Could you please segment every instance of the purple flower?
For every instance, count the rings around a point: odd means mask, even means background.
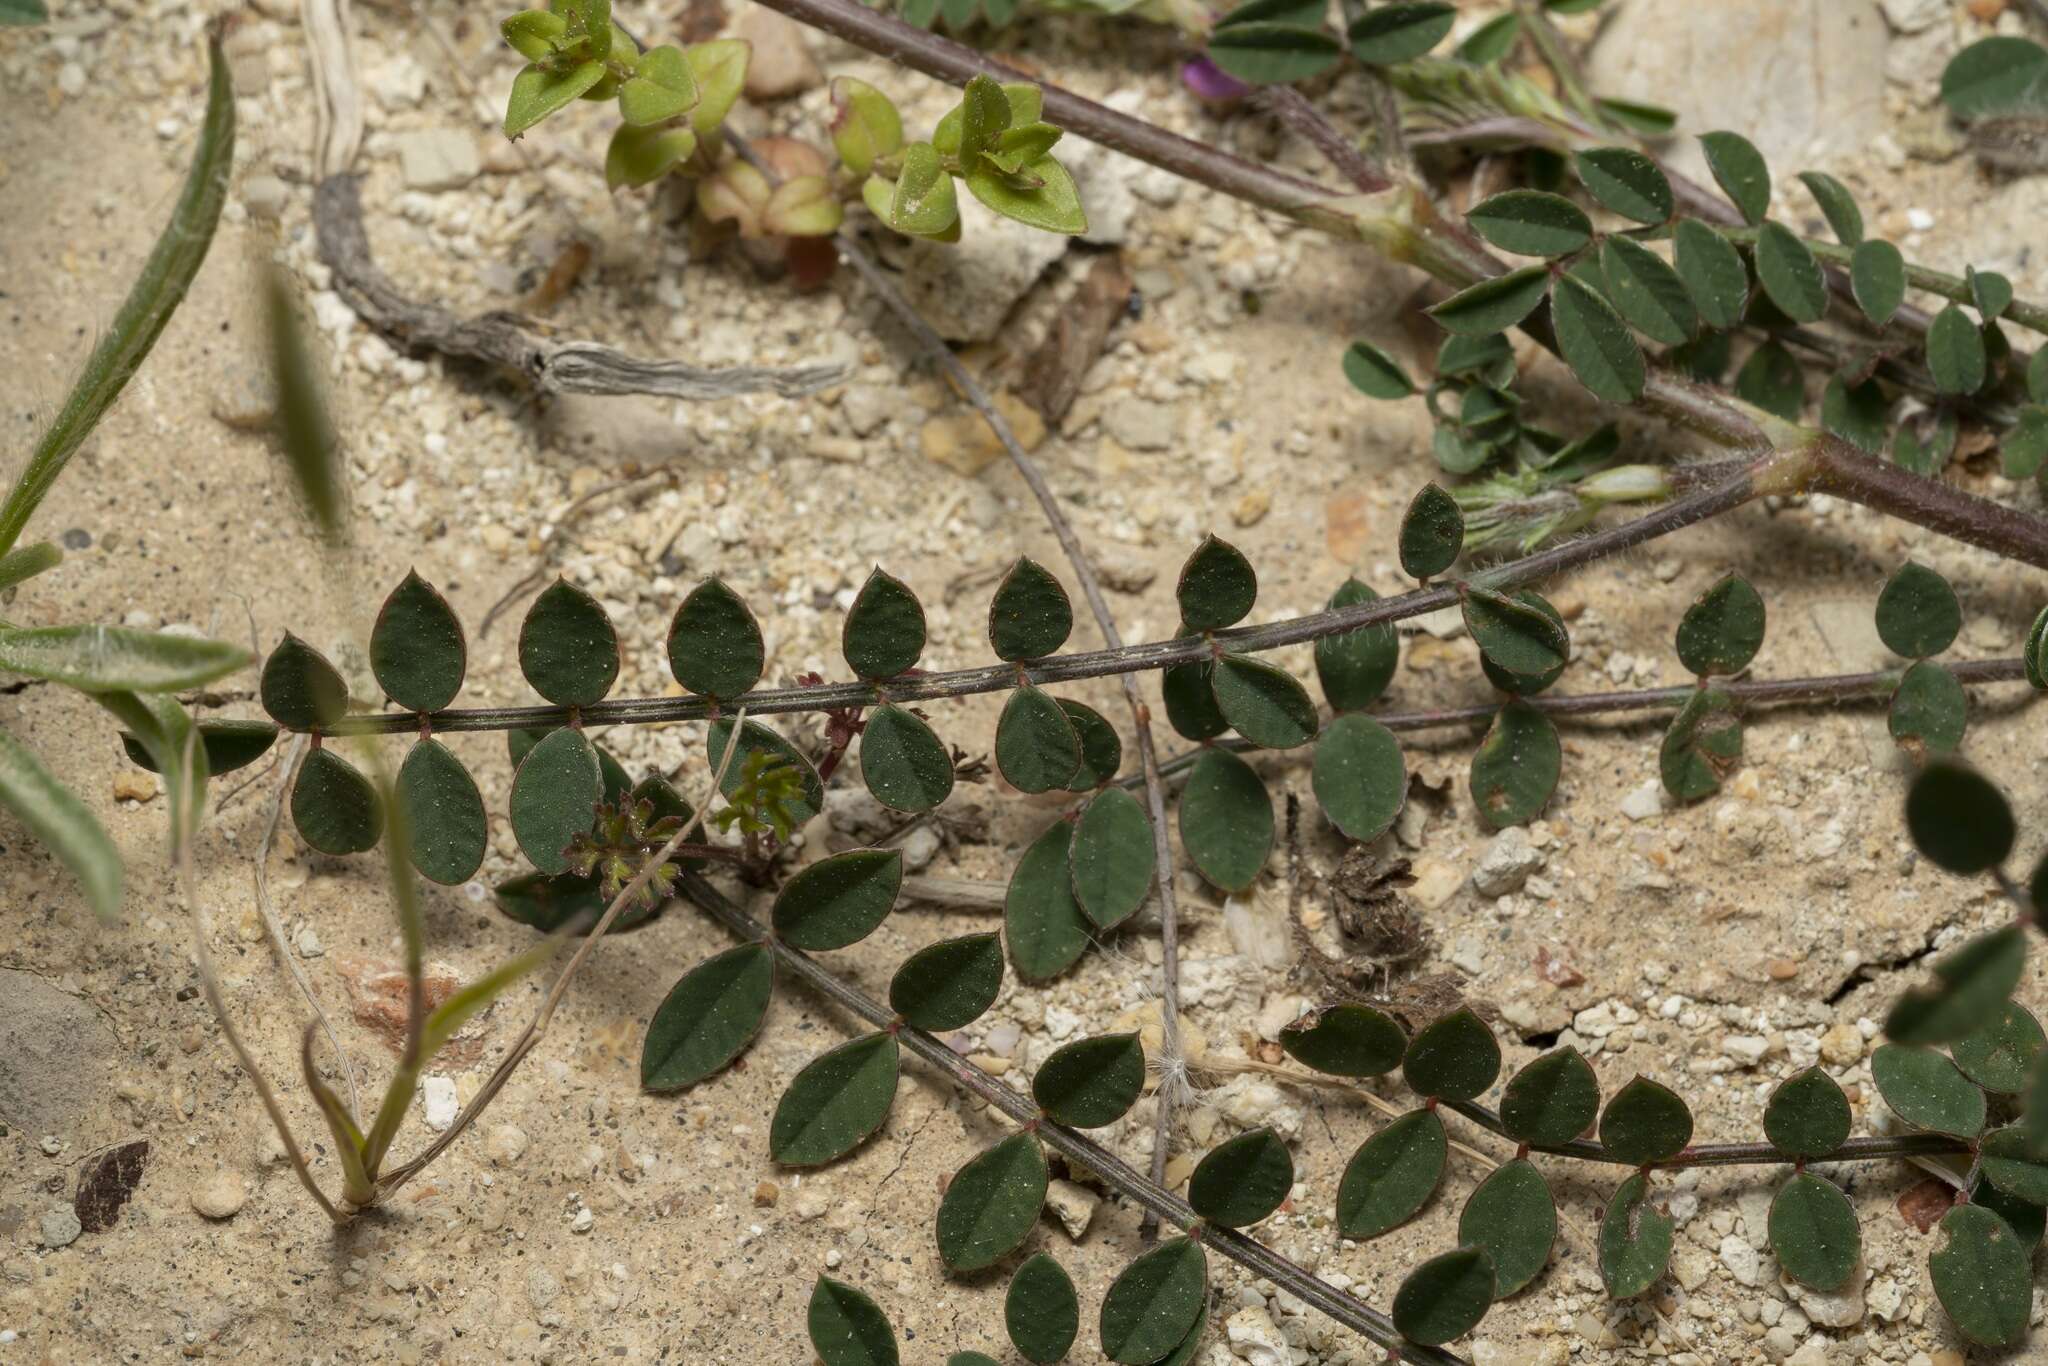
[[[1200,99],[1213,102],[1228,102],[1241,99],[1251,93],[1252,87],[1221,70],[1205,54],[1184,62],[1180,73],[1184,84]]]

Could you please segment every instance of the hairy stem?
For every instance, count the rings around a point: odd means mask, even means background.
[[[1046,1146],[1097,1175],[1110,1188],[1160,1221],[1197,1234],[1204,1246],[1268,1280],[1403,1360],[1425,1366],[1465,1366],[1463,1359],[1444,1351],[1406,1343],[1386,1316],[1241,1233],[1204,1224],[1185,1200],[1126,1164],[1115,1153],[1080,1132],[1050,1121],[1031,1098],[975,1067],[928,1032],[906,1025],[890,1010],[803,953],[779,941],[699,875],[685,873],[678,888],[703,911],[743,940],[767,945],[784,968],[827,999],[876,1028],[894,1031],[901,1046],[935,1068],[956,1086],[988,1104],[1022,1127],[1029,1127]]]
[[[1974,1144],[1969,1140],[1941,1134],[1923,1134],[1851,1138],[1825,1156],[1807,1159],[1811,1163],[1885,1160],[1971,1153]],[[1767,1142],[1690,1145],[1668,1161],[1649,1164],[1658,1169],[1755,1165],[1791,1165],[1796,1159]],[[1613,1154],[1600,1142],[1581,1139],[1557,1146],[1530,1145],[1531,1151],[1595,1162],[1633,1167],[1639,1164]],[[1454,1111],[1499,1136],[1513,1138],[1498,1113],[1475,1102],[1443,1100],[1440,1107]]]

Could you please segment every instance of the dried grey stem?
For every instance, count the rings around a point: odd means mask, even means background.
[[[766,391],[789,398],[812,394],[845,378],[844,366],[824,363],[786,367],[704,367],[681,361],[640,359],[593,341],[552,341],[514,313],[498,311],[463,319],[441,305],[409,298],[374,262],[364,227],[358,176],[343,172],[322,180],[315,191],[314,218],[321,260],[332,270],[335,289],[366,323],[396,345],[507,367],[542,393],[605,395],[640,394],[690,400],[719,399]]]

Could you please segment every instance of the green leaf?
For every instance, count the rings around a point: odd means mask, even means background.
[[[1352,21],[1346,33],[1353,56],[1366,65],[1388,65],[1409,61],[1430,51],[1449,33],[1456,19],[1455,5],[1425,0],[1399,0],[1367,10]]]
[[[696,1084],[730,1065],[760,1032],[772,995],[775,956],[765,944],[753,943],[727,950],[703,961],[682,976],[668,992],[648,1022],[640,1059],[640,1085],[647,1091],[676,1091]]]
[[[1391,400],[1407,397],[1415,392],[1414,385],[1398,362],[1378,347],[1362,339],[1353,341],[1344,353],[1342,367],[1347,380],[1360,392],[1371,398]]]
[[[1454,563],[1461,549],[1465,530],[1462,512],[1455,498],[1438,484],[1431,482],[1423,486],[1411,500],[1403,516],[1398,535],[1399,557],[1404,573],[1423,581],[1442,573]]]
[[[1821,420],[1824,428],[1872,455],[1881,454],[1885,448],[1890,404],[1881,386],[1874,380],[1867,380],[1853,387],[1845,385],[1840,375],[1830,377],[1824,389],[1821,407]],[[2043,437],[2048,440],[2048,426],[2043,426]],[[2005,449],[2012,449],[2010,436]]]
[[[648,49],[641,57],[634,74],[623,82],[617,94],[621,116],[628,125],[651,125],[680,116],[694,107],[700,98],[695,78],[680,48],[665,44]]]
[[[1653,340],[1672,346],[1688,341],[1698,326],[1698,314],[1681,276],[1659,256],[1627,237],[1609,236],[1600,250],[1600,263],[1611,303],[1628,323]]]
[[[1668,1160],[1688,1146],[1694,1128],[1692,1114],[1682,1099],[1669,1088],[1639,1074],[1609,1100],[1600,1118],[1599,1138],[1609,1153],[1630,1165],[1641,1167]]]
[[[1774,340],[1767,340],[1753,350],[1738,373],[1735,383],[1737,397],[1789,422],[1798,422],[1805,405],[1804,375],[1800,366],[1789,350]]]
[[[1241,1134],[1213,1148],[1195,1168],[1188,1185],[1188,1201],[1199,1216],[1225,1228],[1245,1228],[1266,1218],[1286,1200],[1294,1183],[1294,1165],[1286,1145],[1271,1129],[1261,1127]]]
[[[1592,225],[1583,210],[1562,196],[1536,190],[1518,189],[1494,194],[1471,208],[1466,215],[1469,225],[1491,244],[1512,254],[1551,258],[1568,255],[1586,246],[1592,238]]]
[[[997,657],[1010,662],[1034,659],[1054,654],[1067,640],[1074,624],[1071,603],[1060,581],[1046,568],[1025,556],[1018,558],[996,588],[989,609],[989,638]]]
[[[876,708],[867,718],[861,739],[860,758],[862,776],[870,793],[883,805],[899,811],[916,812],[930,810],[944,801],[954,788],[954,767],[944,744],[923,719],[903,707],[886,705]]]
[[[1137,1102],[1145,1080],[1145,1056],[1136,1032],[1085,1038],[1055,1049],[1033,1077],[1032,1094],[1039,1106],[1056,1122],[1075,1128],[1100,1128],[1116,1122]]]
[[[1088,946],[1091,928],[1074,896],[1068,857],[1073,827],[1059,820],[1038,837],[1018,862],[1008,885],[1005,904],[1005,935],[1010,956],[1021,979],[1038,983],[1059,975],[1075,963]]]
[[[372,783],[357,769],[330,749],[319,749],[308,754],[299,771],[290,800],[292,819],[302,839],[314,850],[336,856],[359,853],[375,847],[384,829],[383,803]]]
[[[1026,1259],[1014,1275],[1005,1296],[1005,1325],[1012,1344],[1028,1361],[1044,1366],[1061,1361],[1071,1349],[1079,1330],[1079,1303],[1072,1280],[1058,1262],[1043,1252]]]
[[[1199,1327],[1206,1295],[1206,1256],[1200,1244],[1186,1237],[1175,1237],[1134,1259],[1117,1277],[1104,1296],[1098,1324],[1102,1350],[1110,1361],[1134,1366],[1147,1366],[1169,1356]]]
[[[1378,1076],[1390,1071],[1402,1061],[1408,1043],[1404,1029],[1392,1016],[1375,1007],[1349,1002],[1311,1010],[1280,1030],[1279,1043],[1288,1054],[1313,1069],[1333,1075],[1348,1077]]]
[[[1482,672],[1497,689],[1519,696],[1534,695],[1548,688],[1560,678],[1566,666],[1563,661],[1536,674],[1515,674],[1504,669],[1482,653],[1481,662]],[[1534,590],[1518,589],[1511,595],[1514,600],[1543,614],[1561,631],[1566,630],[1562,614],[1550,603]]]
[[[878,215],[893,229],[911,235],[938,238],[957,236],[959,221],[957,200],[952,180],[931,143],[915,142],[902,149],[901,170],[893,185],[871,178],[867,185],[884,185],[886,200]]]
[[[1072,724],[1080,743],[1080,764],[1067,786],[1068,791],[1085,794],[1113,781],[1122,764],[1122,743],[1113,726],[1094,709],[1071,699],[1061,698],[1057,702]]]
[[[1848,1281],[1860,1258],[1860,1235],[1854,1208],[1836,1185],[1811,1173],[1797,1172],[1780,1188],[1770,1206],[1767,1236],[1783,1271],[1799,1282],[1825,1293],[1840,1290]]]
[[[887,1118],[896,1091],[899,1051],[896,1039],[884,1031],[862,1037],[822,1053],[802,1069],[779,1100],[770,1125],[770,1153],[777,1162],[792,1166],[815,1166],[830,1162],[852,1151],[879,1130]]]
[[[2017,1233],[1998,1215],[1979,1205],[1964,1204],[1953,1207],[1943,1218],[1939,1230],[1943,1243],[1929,1258],[1928,1265],[1937,1298],[1965,1339],[1984,1346],[2004,1347],[2024,1338],[2032,1308],[2033,1287],[2029,1255]]]
[[[1992,36],[1972,43],[1951,58],[1940,79],[1940,96],[1949,109],[1958,119],[1971,120],[2039,105],[2044,86],[2048,86],[2048,51],[2032,40],[2014,36]]]
[[[1049,232],[1072,235],[1086,233],[1088,224],[1076,186],[1069,172],[1050,155],[1043,155],[1023,165],[1016,174],[1008,174],[985,159],[974,165],[964,176],[969,191],[991,210],[1015,221]]]
[[[1208,740],[1230,728],[1217,705],[1210,682],[1214,670],[1213,661],[1203,661],[1170,667],[1161,674],[1161,689],[1169,721],[1178,734],[1193,741]],[[1177,634],[1191,634],[1184,629]]]
[[[1459,44],[1455,52],[1456,59],[1476,65],[1486,65],[1501,61],[1513,52],[1521,34],[1521,19],[1518,13],[1504,12],[1484,22]]]
[[[700,142],[715,138],[725,117],[742,92],[752,50],[748,41],[737,39],[716,39],[690,45],[684,54],[698,86],[700,98],[690,115],[691,126]]]
[[[1248,560],[1235,547],[1209,534],[1184,563],[1175,589],[1186,632],[1201,633],[1231,627],[1249,613],[1257,596],[1257,578]]]
[[[972,1272],[995,1264],[1028,1238],[1044,1205],[1048,1182],[1047,1162],[1035,1136],[1020,1131],[964,1164],[947,1185],[937,1214],[936,1238],[942,1260],[954,1272]]]
[[[1621,317],[1607,301],[1573,275],[1560,276],[1553,291],[1551,310],[1561,354],[1580,382],[1597,397],[1616,403],[1633,402],[1641,393],[1648,375],[1641,351]]]
[[[1697,597],[1683,616],[1676,632],[1676,650],[1685,668],[1698,675],[1731,675],[1739,673],[1750,664],[1765,637],[1766,611],[1763,599],[1746,579],[1730,572]]]
[[[1390,829],[1405,803],[1408,779],[1403,755],[1395,735],[1371,717],[1355,713],[1336,717],[1317,740],[1311,782],[1318,803],[1331,822],[1349,838],[1363,842],[1375,839]]]
[[[1485,337],[1519,324],[1542,302],[1551,285],[1548,268],[1535,264],[1484,280],[1425,310],[1444,330],[1458,336]]]
[[[1887,581],[1876,604],[1876,626],[1883,643],[1896,654],[1911,659],[1926,658],[1946,650],[1958,634],[1961,623],[1960,605],[1952,588],[1940,573],[1908,560]]]
[[[1984,1128],[1987,1106],[1984,1092],[1961,1073],[1947,1057],[1928,1049],[1886,1043],[1873,1052],[1870,1069],[1880,1094],[1903,1121],[1915,1128],[1972,1139]]]
[[[2029,1070],[2048,1047],[2048,1038],[2034,1015],[2015,1001],[2007,1001],[1991,1019],[1950,1045],[1950,1056],[1964,1074],[1987,1091],[2016,1096],[2026,1088]]]
[[[1485,1092],[1500,1074],[1501,1050],[1490,1028],[1470,1008],[1461,1008],[1438,1019],[1417,1033],[1409,1044],[1403,1062],[1404,1080],[1420,1095],[1434,1099],[1470,1100]]]
[[[1485,657],[1507,673],[1534,677],[1562,667],[1570,658],[1570,640],[1562,623],[1533,605],[1491,590],[1473,587],[1463,593],[1462,610],[1466,626]]]
[[[1217,67],[1235,78],[1256,85],[1288,83],[1316,76],[1338,64],[1343,48],[1333,36],[1313,25],[1267,21],[1220,22],[1210,33],[1206,54]]]
[[[77,796],[50,774],[34,753],[0,729],[0,801],[34,837],[59,858],[77,878],[91,908],[102,921],[112,922],[118,914],[122,897],[123,867],[119,851],[97,819]]]
[[[595,87],[608,73],[602,60],[589,60],[558,71],[536,64],[528,65],[514,78],[503,123],[504,134],[515,139],[549,116],[557,112]]]
[[[1896,1001],[1885,1021],[1886,1037],[1903,1044],[1948,1044],[1997,1023],[2025,968],[2028,947],[2026,933],[2019,925],[2009,925],[1972,939],[1939,959],[1933,967],[1934,981],[1909,990]]]
[[[1308,742],[1317,732],[1317,710],[1303,685],[1284,669],[1251,656],[1230,654],[1216,660],[1211,682],[1220,712],[1235,730],[1255,745],[1269,749],[1290,749]]]
[[[725,768],[720,793],[730,801],[741,790],[746,765],[755,753],[765,754],[772,761],[789,764],[801,777],[801,796],[788,802],[788,816],[798,827],[814,818],[823,807],[823,783],[813,766],[789,743],[769,728],[750,719],[744,723],[739,739],[740,750]],[[728,718],[710,723],[707,736],[708,762],[713,773],[719,771],[732,736],[733,724]]]
[[[1755,248],[1757,274],[1767,296],[1787,316],[1797,322],[1808,323],[1817,321],[1826,314],[1828,294],[1824,272],[1810,249],[1790,230],[1775,221],[1763,223]]]
[[[1906,802],[1906,824],[1919,851],[1948,872],[1966,876],[1982,873],[2001,865],[2010,852],[2016,835],[2012,811],[1999,790],[1969,767],[1952,760],[1936,760],[1925,765],[1913,780]]]
[[[612,899],[603,894],[601,878],[571,872],[553,876],[530,871],[500,883],[491,890],[496,908],[510,919],[547,934],[573,926],[586,935]],[[616,934],[652,920],[661,908],[635,904],[627,906],[614,922],[610,933]]]
[[[537,597],[523,620],[517,644],[521,673],[541,696],[560,706],[584,706],[603,700],[619,673],[620,659],[617,635],[603,607],[588,593],[560,578]]]
[[[1593,102],[1595,109],[1602,117],[1626,130],[1648,138],[1662,138],[1671,134],[1677,123],[1677,114],[1663,107],[1642,102],[1596,97]]]
[[[1974,267],[1965,266],[1965,277],[1972,300],[1984,323],[1989,324],[2005,312],[2013,300],[2013,288],[2008,277],[1998,272],[1978,270]]]
[[[889,1006],[911,1026],[936,1033],[962,1029],[983,1015],[994,1004],[1003,980],[1003,953],[999,935],[990,932],[941,941],[912,954],[895,972],[889,988]]]
[[[607,146],[605,165],[606,188],[639,187],[654,182],[689,159],[699,145],[697,135],[689,128],[664,126],[638,127],[623,123],[615,129]]]
[[[1206,879],[1229,892],[1244,892],[1263,868],[1273,845],[1275,825],[1271,799],[1260,776],[1242,758],[1226,750],[1210,749],[1197,760],[1182,793],[1178,817],[1181,839],[1191,861]]]
[[[1851,1108],[1841,1086],[1818,1066],[1806,1068],[1777,1086],[1767,1102],[1763,1121],[1766,1136],[1775,1147],[1796,1158],[1817,1159],[1837,1150],[1848,1137],[1852,1126]]]
[[[2024,377],[2028,397],[2036,404],[2048,404],[2048,348],[2038,348],[2027,363]]]
[[[861,679],[886,679],[898,676],[915,665],[926,643],[926,624],[923,608],[909,588],[901,581],[876,567],[864,583],[848,613],[842,632],[842,654]]]
[[[1659,770],[1662,784],[1680,802],[1699,800],[1719,790],[1722,782],[1741,761],[1744,733],[1732,696],[1718,689],[1701,686],[1675,716],[1660,745]]]
[[[1094,795],[1085,806],[1075,827],[1070,859],[1074,897],[1089,921],[1103,930],[1114,928],[1136,912],[1150,888],[1156,862],[1153,833],[1138,800],[1120,787],[1108,787]]]
[[[856,849],[817,860],[791,877],[774,900],[771,919],[777,935],[792,946],[810,952],[828,951],[856,944],[878,927],[892,909],[902,883],[902,857],[899,849]]]
[[[1725,131],[1702,134],[1699,139],[1714,179],[1749,224],[1755,226],[1763,223],[1768,212],[1771,195],[1771,177],[1766,162],[1753,144],[1739,134]]]
[[[2044,607],[2031,624],[2022,651],[2025,674],[2029,685],[2038,690],[2048,690],[2048,607]]]
[[[807,1313],[807,1329],[813,1347],[825,1366],[897,1366],[900,1360],[893,1330],[875,1302],[857,1288],[821,1275],[814,1286]]]
[[[1408,1274],[1396,1292],[1391,1311],[1396,1328],[1407,1340],[1425,1346],[1438,1346],[1464,1335],[1478,1325],[1494,1301],[1497,1284],[1496,1268],[1489,1253],[1480,1246],[1465,1246],[1429,1258]]]
[[[461,622],[440,592],[411,570],[385,600],[370,636],[369,653],[373,675],[390,699],[409,711],[432,712],[447,707],[459,692],[466,672],[466,642]]]
[[[236,646],[177,633],[159,633],[112,626],[84,625],[31,628],[0,628],[0,670],[58,683],[89,693],[121,691],[168,692],[200,687],[250,663],[250,653]]]
[[[113,319],[99,330],[99,338],[60,410],[35,444],[0,508],[0,558],[13,551],[28,521],[60,475],[147,357],[205,259],[229,188],[235,141],[235,101],[226,57],[218,41],[208,41],[208,96],[194,156],[169,220]],[[17,15],[42,13],[37,0],[14,0]]]
[[[1869,239],[1857,247],[1852,256],[1850,269],[1852,292],[1859,307],[1871,323],[1881,326],[1889,322],[1903,302],[1906,284],[1903,256],[1897,247],[1882,239]]]
[[[1978,1159],[1983,1175],[1996,1189],[2017,1200],[2036,1206],[2048,1206],[2048,1148],[2038,1144],[2022,1125],[2015,1124],[1996,1129],[1985,1137]]]
[[[1652,225],[1665,223],[1674,212],[1674,197],[1669,182],[1654,161],[1636,150],[1623,147],[1601,147],[1574,154],[1573,163],[1582,183],[1597,202],[1612,212],[1638,223]]]
[[[2048,407],[2034,404],[2020,408],[2013,427],[2000,443],[2001,471],[2006,477],[2019,480],[2037,476],[2048,460]],[[2044,347],[2036,355],[2048,354],[2048,347]]]
[[[1377,1237],[1412,1218],[1425,1205],[1441,1181],[1448,1155],[1448,1137],[1442,1119],[1434,1110],[1419,1109],[1394,1120],[1363,1143],[1348,1162],[1340,1180],[1336,1208],[1339,1229],[1346,1238],[1363,1240]]]
[[[887,95],[870,84],[851,77],[835,77],[829,86],[834,111],[830,126],[834,146],[846,168],[856,176],[866,176],[877,158],[892,155],[904,145],[901,113]]]
[[[1505,1128],[1516,1140],[1540,1147],[1562,1147],[1591,1128],[1599,1109],[1600,1091],[1596,1075],[1576,1047],[1567,1046],[1539,1056],[1517,1072],[1504,1089],[1500,1113]]]
[[[671,622],[666,643],[669,665],[678,682],[688,691],[725,700],[742,696],[758,683],[765,660],[765,647],[758,623],[744,601],[720,579],[714,577],[695,586],[679,606]]]
[[[1922,660],[1912,665],[1904,674],[1889,704],[1888,727],[1893,739],[1915,755],[1953,752],[1962,740],[1967,718],[1967,698],[1961,683],[1947,669],[1932,661]]]
[[[1080,737],[1070,717],[1054,698],[1035,686],[1027,685],[1013,689],[1000,715],[995,740],[995,762],[1004,779],[1021,792],[1036,793],[1065,788],[1074,777],[1082,761]]]
[[[1833,232],[1843,246],[1854,249],[1864,241],[1864,224],[1861,212],[1848,188],[1832,175],[1817,170],[1799,173],[1799,178],[1813,196]]]
[[[1514,350],[1504,334],[1496,332],[1478,336],[1446,336],[1439,346],[1436,362],[1436,374],[1439,379],[1466,378],[1502,389],[1511,387],[1516,375]]]
[[[1526,1287],[1545,1268],[1559,1227],[1555,1202],[1545,1179],[1526,1158],[1517,1158],[1495,1169],[1470,1195],[1460,1215],[1457,1240],[1463,1245],[1482,1247],[1493,1261],[1496,1277],[1496,1298],[1506,1298]]]
[[[2018,1238],[2024,1253],[2030,1258],[2042,1241],[2044,1228],[2048,1228],[2048,1209],[2015,1199],[1982,1178],[1981,1174],[1970,1190],[1969,1197],[1971,1202],[2003,1219]]]
[[[509,805],[513,830],[522,852],[542,873],[559,874],[570,868],[567,848],[576,837],[590,832],[595,822],[595,806],[604,799],[602,774],[595,749],[581,731],[565,728],[548,733],[521,761],[515,773]]]
[[[1665,1274],[1671,1251],[1674,1220],[1652,1204],[1645,1172],[1626,1179],[1610,1200],[1598,1231],[1598,1253],[1601,1276],[1611,1299],[1630,1299],[1643,1293]]]
[[[1561,771],[1562,751],[1556,728],[1549,718],[1524,702],[1516,701],[1501,708],[1471,763],[1469,781],[1472,797],[1483,820],[1495,829],[1528,822],[1540,813],[1556,786]]]
[[[1394,625],[1389,621],[1319,638],[1314,645],[1314,659],[1320,684],[1333,712],[1360,711],[1382,696],[1399,665],[1399,644]],[[1379,597],[1369,586],[1351,577],[1331,596],[1326,609],[1335,610],[1377,601]]]
[[[1938,393],[1967,396],[1981,389],[1987,376],[1988,360],[1983,338],[1977,326],[1959,306],[1951,302],[1936,315],[1927,333],[1926,359]]]
[[[395,783],[395,797],[405,815],[412,836],[409,851],[414,868],[429,880],[446,886],[460,885],[476,875],[487,849],[488,824],[482,797],[472,776],[458,758],[438,740],[422,739],[409,750]]]
[[[42,0],[0,0],[0,27],[23,27],[40,25],[48,22],[48,12]]]
[[[1690,218],[1679,220],[1674,229],[1674,267],[1684,283],[1702,320],[1710,327],[1720,329],[1732,328],[1742,322],[1749,296],[1749,274],[1739,251],[1723,234],[1703,222]]]
[[[226,720],[199,723],[196,728],[209,775],[216,776],[244,767],[270,750],[280,730],[271,722],[256,720]],[[124,730],[121,739],[125,755],[135,765],[152,772],[162,771],[155,757],[135,734]]]

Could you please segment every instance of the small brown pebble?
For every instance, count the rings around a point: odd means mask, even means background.
[[[118,800],[149,801],[158,794],[159,787],[156,775],[139,769],[116,772],[112,785],[113,797]]]
[[[776,1182],[764,1181],[757,1185],[753,1194],[753,1204],[757,1207],[774,1207],[779,1199],[780,1191]]]
[[[1799,966],[1795,961],[1783,957],[1770,959],[1767,965],[1767,972],[1773,980],[1781,981],[1790,980],[1798,974]]]

